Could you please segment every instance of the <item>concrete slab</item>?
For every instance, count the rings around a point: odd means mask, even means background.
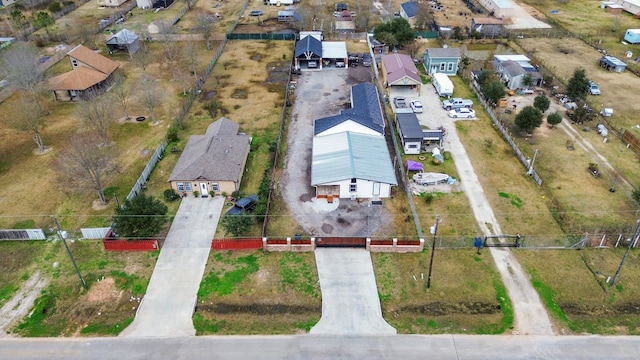
[[[370,253],[363,249],[341,248],[320,248],[315,251],[316,260],[322,295],[322,316],[319,322],[309,331],[312,334],[370,335],[375,334],[396,334],[396,330],[383,320]]]
[[[197,294],[211,247],[211,243],[224,205],[224,199],[220,197],[212,198],[202,198],[188,197],[183,199],[166,239],[155,267],[146,293],[140,305],[133,323],[119,335],[121,336],[142,337],[195,336],[192,317],[197,299]]]

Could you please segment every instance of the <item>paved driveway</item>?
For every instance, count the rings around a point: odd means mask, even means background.
[[[140,337],[195,336],[192,317],[197,299],[197,294],[211,247],[211,243],[224,205],[223,197],[204,198],[187,197],[183,199],[161,251],[145,295],[132,324],[122,332],[120,336]]]
[[[396,330],[388,324],[382,317],[381,309],[370,253],[363,249],[341,248],[317,248],[315,254],[322,295],[322,316],[319,322],[310,330],[310,334],[351,335],[395,334]]]

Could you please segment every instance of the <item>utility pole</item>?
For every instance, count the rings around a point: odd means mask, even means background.
[[[432,272],[433,262],[435,250],[436,241],[438,226],[440,219],[438,215],[436,215],[436,221],[435,225],[431,228],[431,233],[433,234],[433,238],[431,252],[428,274],[427,288],[430,288],[431,282]]]
[[[610,287],[614,286],[615,283],[622,269],[624,263],[636,239],[637,239],[640,232],[640,219],[639,221],[638,219],[636,228],[632,237],[631,238],[627,248],[624,254],[620,264],[610,284],[609,283]]]
[[[61,238],[64,245],[73,265],[78,276],[80,280],[81,284],[85,291],[86,289],[87,291],[87,286],[85,281],[81,275],[74,258],[66,241],[67,233],[62,231],[59,223],[56,217],[52,215],[55,224],[57,229],[58,229],[58,233]]]
[[[533,167],[538,153],[538,149],[536,149],[534,153],[534,156],[529,166],[527,173],[528,176],[531,176],[533,172]]]

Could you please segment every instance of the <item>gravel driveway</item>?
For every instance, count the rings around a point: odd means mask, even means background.
[[[320,72],[314,71],[305,72],[297,78],[296,99],[292,111],[292,119],[289,123],[287,137],[287,152],[283,176],[280,185],[280,189],[296,220],[311,236],[355,236],[360,237],[376,234],[388,224],[389,216],[383,206],[370,204],[369,202],[344,199],[336,200],[330,205],[325,199],[315,200],[315,189],[310,185],[311,153],[313,134],[313,123],[315,119],[338,114],[342,110],[350,107],[350,86],[371,80],[370,68],[358,67],[349,69],[326,69]]]

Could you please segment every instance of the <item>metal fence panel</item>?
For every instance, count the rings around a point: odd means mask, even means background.
[[[42,229],[0,229],[0,240],[46,240],[46,236]]]
[[[102,239],[108,234],[111,229],[111,227],[105,227],[101,228],[81,228],[82,237],[85,239]]]

